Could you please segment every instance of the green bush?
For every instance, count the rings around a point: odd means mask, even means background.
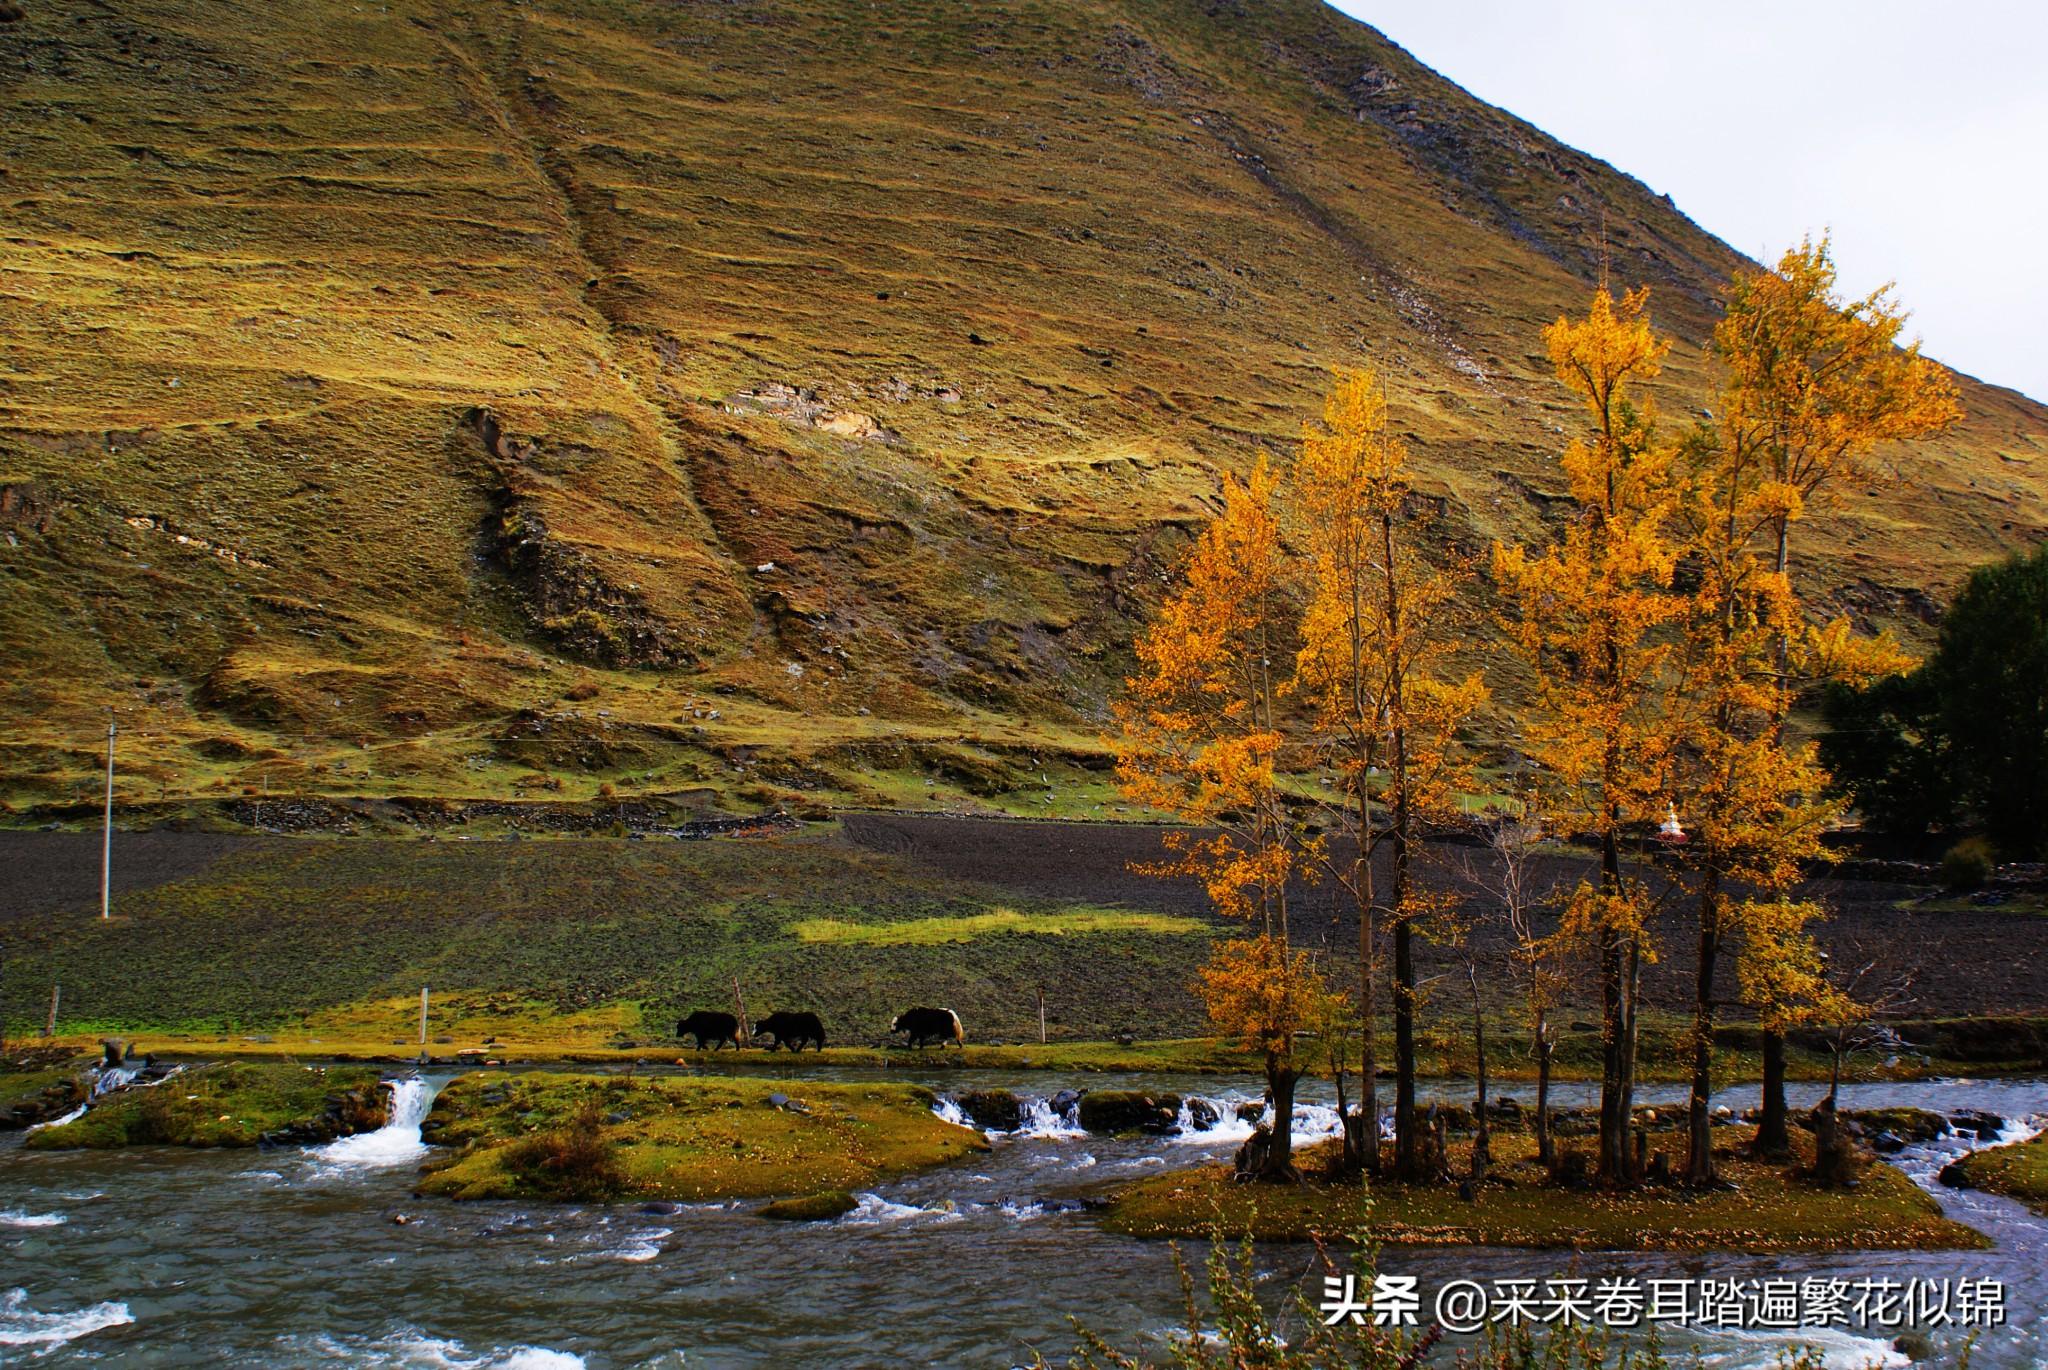
[[[1963,891],[1980,889],[1988,880],[1995,866],[1994,852],[1989,843],[1982,838],[1972,837],[1958,842],[1945,853],[1940,868],[1943,882],[1950,890]]]
[[[596,1097],[587,1099],[563,1126],[522,1139],[507,1149],[504,1167],[550,1197],[576,1202],[605,1202],[620,1195],[627,1179],[603,1136],[604,1107]]]

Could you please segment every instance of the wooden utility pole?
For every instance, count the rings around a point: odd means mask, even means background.
[[[751,1043],[751,1032],[740,984],[739,977],[735,974],[732,979],[741,1041]]]
[[[46,1038],[54,1036],[59,1010],[61,986],[53,981],[49,1010],[43,1035]]]
[[[106,783],[103,834],[102,887],[102,920],[110,919],[110,883],[114,764],[114,753],[116,734],[116,724],[110,715],[107,733]]]

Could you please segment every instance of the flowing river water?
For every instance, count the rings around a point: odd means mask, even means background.
[[[1125,1141],[1083,1134],[1041,1102],[985,1155],[876,1189],[832,1223],[780,1224],[753,1217],[757,1202],[684,1205],[672,1211],[414,1199],[420,1120],[444,1076],[398,1083],[391,1125],[323,1147],[259,1152],[25,1152],[14,1138],[0,1143],[0,1364],[472,1367],[1007,1366],[1063,1361],[1074,1340],[1069,1318],[1134,1348],[1182,1324],[1177,1280],[1167,1246],[1104,1234],[1078,1201],[1111,1181],[1226,1154],[1246,1130],[1230,1113],[1206,1133]],[[1892,1158],[1962,1220],[1995,1239],[1992,1251],[1765,1256],[1388,1248],[1380,1270],[1418,1277],[1425,1292],[1453,1278],[1973,1277],[2004,1281],[2009,1322],[1979,1340],[1976,1370],[2048,1366],[2041,1326],[2048,1299],[2048,1223],[2008,1199],[1940,1187],[1934,1174],[1969,1143],[1947,1137]],[[1788,1343],[1817,1344],[1837,1370],[1909,1364],[1884,1330],[1865,1335],[1679,1331],[1666,1336],[1682,1360],[1724,1370],[1770,1366]],[[2048,1115],[2048,1081],[1956,1081],[1844,1086],[1844,1106],[1989,1110],[2018,1138]],[[1257,1096],[1255,1080],[1137,1075],[1083,1077],[949,1070],[923,1080],[946,1094],[999,1086],[1042,1100],[1064,1087],[1166,1089],[1228,1103]],[[1258,1257],[1268,1290],[1320,1296],[1320,1269],[1308,1247],[1272,1246]],[[1298,1118],[1309,1137],[1334,1126],[1334,1113],[1311,1095]],[[1954,1364],[1959,1335],[1934,1329],[1934,1364]],[[1590,1086],[1561,1085],[1560,1107],[1590,1101]],[[880,1078],[873,1072],[814,1069],[817,1079]],[[1754,1099],[1749,1086],[1717,1099],[1739,1109]],[[1794,1086],[1794,1107],[1815,1101],[1818,1088]],[[1678,1090],[1649,1088],[1642,1102],[1673,1101]],[[1469,1097],[1461,1083],[1435,1097]]]

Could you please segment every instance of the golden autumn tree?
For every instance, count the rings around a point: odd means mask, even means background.
[[[1686,505],[1688,590],[1673,710],[1678,763],[1672,783],[1684,806],[1684,864],[1695,873],[1696,952],[1686,1179],[1697,1186],[1714,1182],[1710,1121],[1716,972],[1723,947],[1732,941],[1743,952],[1743,980],[1761,994],[1767,1024],[1777,1024],[1820,988],[1797,968],[1818,957],[1805,925],[1820,910],[1789,898],[1809,862],[1827,858],[1822,838],[1841,816],[1842,804],[1823,795],[1827,777],[1813,744],[1789,742],[1782,728],[1788,667],[1808,679],[1862,680],[1897,667],[1901,660],[1887,642],[1858,639],[1844,622],[1809,630],[1789,577],[1774,564],[1771,535],[1785,509],[1785,489],[1755,456],[1703,429],[1690,446],[1694,476]]]
[[[1560,318],[1544,335],[1557,376],[1579,400],[1591,427],[1561,457],[1572,505],[1569,519],[1544,548],[1496,547],[1495,573],[1505,596],[1505,627],[1533,669],[1538,711],[1525,736],[1544,779],[1546,811],[1597,836],[1600,847],[1599,883],[1583,882],[1566,902],[1559,935],[1592,947],[1602,1002],[1602,1069],[1598,1169],[1603,1182],[1620,1185],[1637,1179],[1627,1142],[1633,1095],[1636,999],[1642,961],[1653,952],[1645,930],[1653,899],[1639,874],[1622,859],[1626,828],[1656,815],[1666,785],[1670,743],[1666,686],[1672,648],[1664,631],[1684,609],[1670,588],[1676,556],[1674,534],[1681,496],[1675,449],[1655,440],[1653,412],[1634,398],[1633,387],[1657,374],[1669,344],[1655,337],[1644,314],[1647,291],[1628,292],[1618,303],[1602,285],[1583,319]]]
[[[1248,935],[1219,943],[1197,986],[1214,1021],[1261,1054],[1275,1117],[1262,1177],[1291,1179],[1291,1108],[1299,1071],[1293,1048],[1313,991],[1307,964],[1291,945],[1286,890],[1299,851],[1295,829],[1277,784],[1277,768],[1285,743],[1277,707],[1285,679],[1280,667],[1293,652],[1294,618],[1285,594],[1283,554],[1272,507],[1275,479],[1263,458],[1244,481],[1226,479],[1223,511],[1203,530],[1182,566],[1181,582],[1135,645],[1139,668],[1115,706],[1121,731],[1115,743],[1119,787],[1131,801],[1170,812],[1189,827],[1166,836],[1166,859],[1143,868],[1151,874],[1197,878],[1220,913],[1248,924]]]
[[[1766,517],[1761,536],[1769,566],[1790,585],[1792,533],[1806,514],[1839,501],[1845,489],[1878,469],[1887,444],[1944,430],[1961,417],[1954,383],[1942,369],[1899,341],[1906,317],[1886,287],[1857,300],[1842,297],[1826,238],[1785,252],[1776,267],[1737,272],[1728,286],[1725,315],[1715,329],[1714,352],[1727,373],[1715,425],[1716,461],[1753,486],[1753,498]],[[1763,1105],[1758,1134],[1759,1150],[1775,1154],[1787,1148],[1783,1035],[1771,1026],[1777,1011],[1759,1004],[1765,1027]],[[1803,682],[1797,654],[1806,619],[1796,605],[1779,626],[1775,650],[1779,683],[1770,728],[1779,733]],[[1809,661],[1836,661],[1848,675],[1868,664],[1850,659],[1847,631],[1837,628],[1809,645]]]
[[[1413,938],[1440,895],[1421,891],[1414,877],[1416,846],[1426,824],[1456,812],[1456,795],[1466,772],[1456,733],[1485,695],[1477,674],[1455,679],[1444,663],[1454,638],[1448,612],[1456,582],[1419,556],[1406,448],[1389,430],[1385,394],[1370,371],[1342,372],[1324,404],[1320,423],[1306,424],[1292,485],[1310,551],[1311,575],[1293,686],[1312,712],[1317,747],[1335,770],[1332,811],[1337,844],[1321,838],[1308,846],[1352,904],[1358,917],[1362,1087],[1360,1108],[1346,1123],[1346,1162],[1378,1173],[1376,1050],[1377,928],[1383,920],[1392,926],[1396,1087],[1395,1166],[1402,1178],[1416,1178],[1420,1163],[1415,1044],[1417,993]],[[1376,886],[1374,861],[1384,845],[1391,873],[1384,891]]]

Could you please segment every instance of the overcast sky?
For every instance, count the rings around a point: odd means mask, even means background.
[[[2048,2],[2041,0],[1735,0],[1683,5],[1637,0],[1331,0],[1458,84],[1671,196],[1698,224],[1753,258],[1771,260],[1806,233],[1832,230],[1843,285],[1858,294],[1893,279],[1927,353],[1969,374],[2048,399]]]

